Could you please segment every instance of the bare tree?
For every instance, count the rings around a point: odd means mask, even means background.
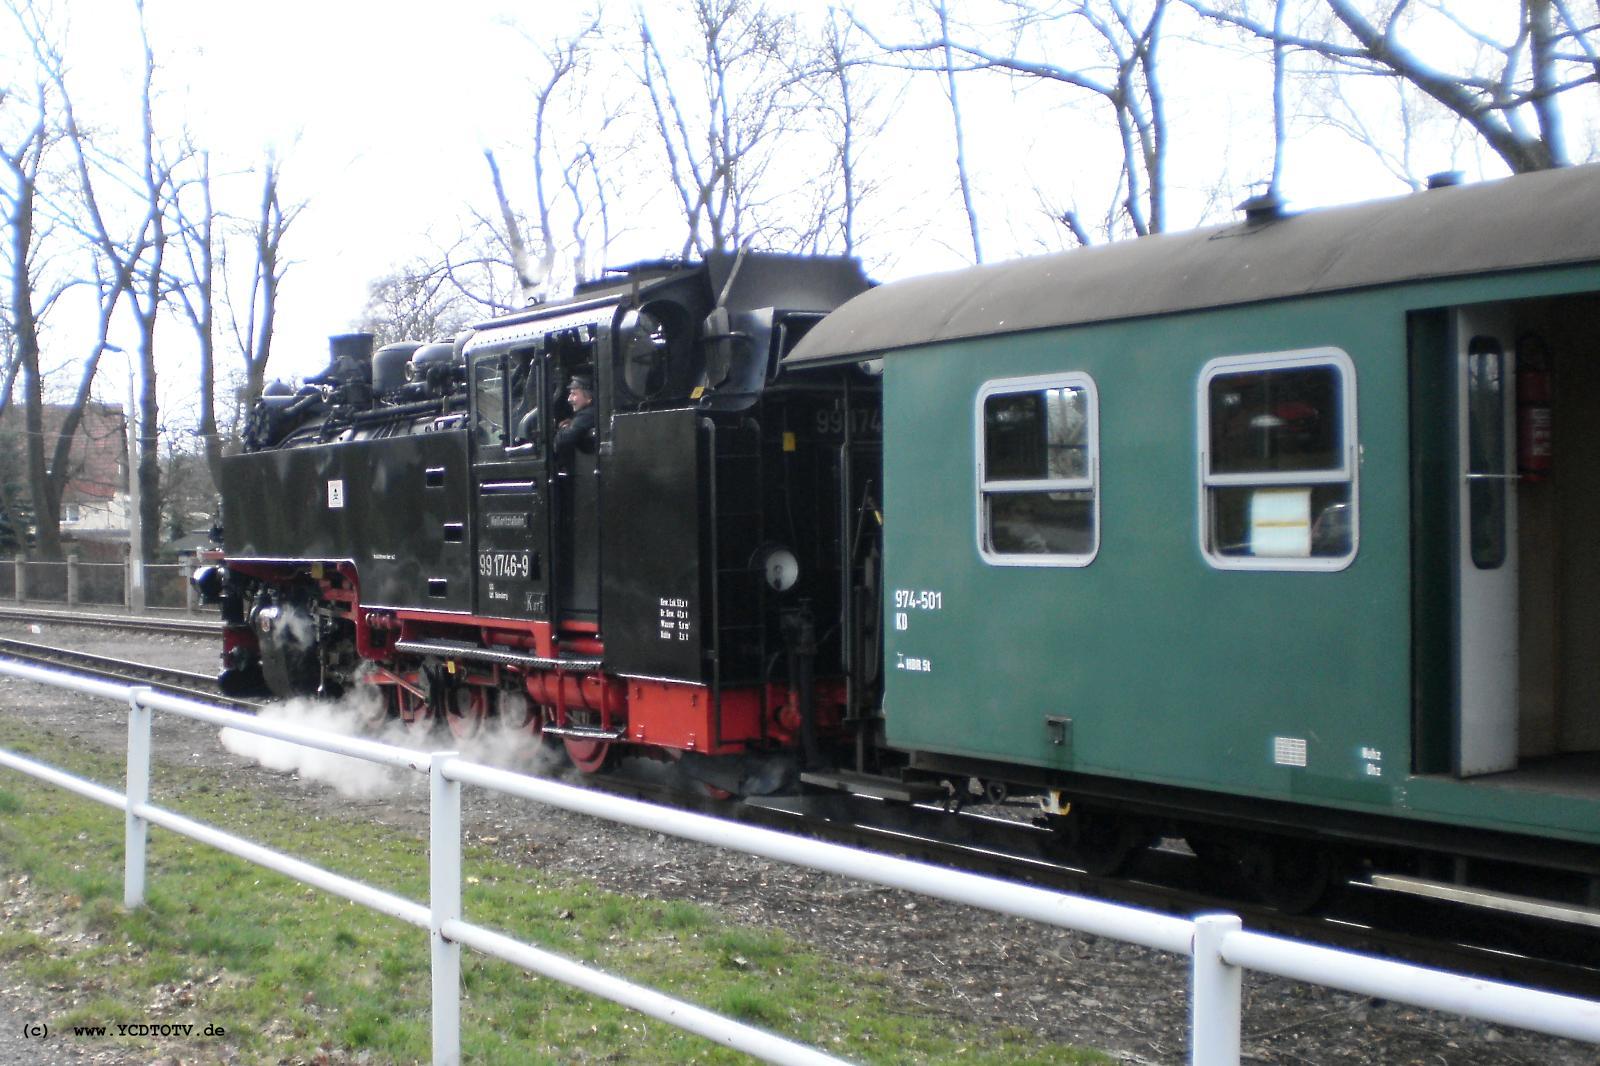
[[[854,255],[856,247],[856,215],[861,189],[857,174],[855,145],[860,109],[859,95],[851,75],[853,62],[850,53],[849,27],[841,23],[834,13],[830,12],[821,52],[822,64],[832,86],[836,87],[837,113],[836,127],[838,134],[836,157],[841,195],[841,231],[844,255]]]
[[[966,159],[964,127],[956,80],[955,48],[950,38],[947,0],[935,0],[940,42],[941,74],[952,120],[958,181],[964,210],[968,223],[974,262],[983,263],[979,222],[973,197],[972,187]]]
[[[0,143],[0,156],[4,159],[7,181],[0,185],[0,200],[8,236],[4,250],[8,285],[3,330],[5,360],[3,393],[0,397],[0,413],[9,407],[17,375],[22,374],[27,401],[25,413],[29,482],[36,492],[44,480],[42,443],[43,428],[39,330],[42,318],[61,291],[59,287],[42,300],[36,299],[37,255],[41,236],[37,213],[40,175],[51,132],[46,86],[38,85],[20,129]],[[19,528],[22,509],[8,478],[4,486],[3,511],[10,533],[5,539],[14,545],[25,543],[25,530]],[[15,90],[6,90],[2,103],[14,106],[21,102]],[[31,461],[36,451],[40,462]]]
[[[604,267],[603,259],[611,243],[610,198],[609,185],[595,143],[588,139],[581,139],[575,152],[562,170],[562,182],[572,206],[570,251],[572,276],[576,282],[587,281]],[[591,213],[593,226],[598,226],[599,240],[595,241],[591,227]],[[591,262],[591,256],[598,254],[599,262]]]
[[[1287,0],[1273,0],[1272,81],[1273,125],[1273,159],[1269,187],[1272,193],[1276,195],[1281,193],[1285,149],[1288,135],[1288,113],[1285,92],[1285,84],[1287,73],[1287,50],[1282,40],[1282,36]]]
[[[1166,228],[1166,172],[1167,120],[1157,61],[1162,21],[1170,0],[1081,0],[1043,5],[1026,0],[1006,0],[1014,15],[1015,47],[1008,53],[953,38],[943,17],[937,36],[908,43],[887,43],[874,34],[885,62],[942,73],[991,71],[1088,92],[1111,110],[1122,148],[1117,201],[1107,213],[1106,233],[1113,234],[1124,224],[1135,236],[1158,232]],[[1044,34],[1059,26],[1070,40],[1091,41],[1095,55],[1076,65],[1022,55],[1022,43],[1032,41],[1045,53]],[[1080,240],[1088,235],[1074,210],[1057,214]]]
[[[83,362],[74,398],[65,411],[48,456],[44,425],[43,378],[37,333],[18,346],[25,413],[28,480],[38,552],[48,558],[59,557],[61,548],[59,523],[61,491],[70,475],[70,451],[88,402],[101,355],[111,347],[107,339],[118,303],[129,290],[137,267],[149,245],[152,222],[149,210],[122,241],[113,238],[96,194],[88,135],[79,124],[66,81],[66,65],[48,11],[27,0],[9,0],[8,6],[31,47],[42,85],[53,94],[59,109],[60,135],[71,148],[78,182],[79,206],[58,211],[58,219],[81,232],[94,254],[90,275],[74,282],[93,286],[98,302],[98,338]],[[146,105],[153,65],[146,40]],[[29,216],[28,228],[35,233],[36,216]]]
[[[804,226],[797,246],[818,253],[833,251],[856,256],[862,236],[859,220],[861,204],[879,185],[865,177],[859,163],[865,149],[887,124],[886,110],[879,105],[880,91],[864,76],[872,60],[859,46],[863,37],[858,27],[836,9],[830,9],[815,47],[797,57],[793,78],[806,94],[804,111],[816,119],[817,132],[828,147],[830,165],[826,173],[817,175],[814,218]]]
[[[1600,84],[1595,44],[1596,25],[1576,19],[1567,0],[1519,0],[1514,34],[1503,38],[1463,14],[1460,5],[1441,0],[1362,5],[1353,0],[1307,0],[1297,26],[1290,28],[1275,4],[1273,19],[1264,18],[1257,4],[1246,2],[1220,7],[1203,0],[1184,0],[1202,16],[1239,28],[1272,45],[1313,54],[1324,62],[1330,77],[1354,74],[1397,79],[1414,88],[1481,137],[1514,173],[1566,165],[1568,156],[1560,109],[1560,96],[1579,87]],[[1417,49],[1450,31],[1474,58],[1460,69],[1446,70],[1424,59]]]
[[[464,315],[470,309],[469,317],[478,319],[511,313],[526,306],[524,290],[518,281],[507,243],[507,232],[491,217],[472,211],[466,230],[451,246],[439,250],[434,257],[420,257],[418,262],[429,262],[428,270],[438,269],[448,280],[452,296],[460,300]],[[526,227],[521,214],[515,214],[519,227]]]
[[[281,247],[289,230],[306,206],[305,201],[286,201],[281,192],[282,165],[274,153],[269,152],[261,168],[261,189],[256,212],[245,230],[250,248],[250,280],[243,292],[227,291],[226,298],[229,331],[242,363],[244,380],[238,406],[246,411],[263,389],[272,346],[281,286],[290,264]],[[223,243],[223,275],[225,287],[233,274],[227,269],[227,242]]]
[[[598,16],[591,16],[588,22],[574,35],[541,49],[547,76],[534,90],[532,163],[534,202],[538,242],[537,259],[530,249],[522,221],[513,210],[494,151],[486,149],[484,153],[489,169],[505,240],[524,302],[539,302],[546,298],[558,254],[552,219],[551,195],[547,185],[546,147],[552,106],[564,84],[579,79],[588,63],[588,47],[599,28]]]
[[[470,323],[473,317],[471,305],[454,284],[447,265],[415,260],[370,283],[368,300],[360,324],[361,331],[374,334],[378,345],[401,341],[447,339]]]
[[[775,15],[760,0],[688,0],[688,13],[696,29],[698,80],[685,75],[682,67],[668,62],[642,9],[638,21],[640,49],[637,75],[646,92],[674,191],[679,199],[686,225],[681,255],[733,249],[762,229],[764,179],[773,157],[772,144],[797,91],[787,74],[786,57],[796,52],[793,17]],[[693,80],[693,96],[686,95]]]
[[[209,471],[203,449],[196,453],[192,440],[176,434],[167,434],[163,440],[162,459],[163,472],[162,527],[168,538],[176,539],[193,531],[200,516],[210,517],[214,511],[216,500],[215,482]]]
[[[215,487],[221,484],[222,445],[217,423],[215,406],[216,350],[215,313],[216,309],[217,235],[209,153],[198,153],[199,172],[189,185],[200,202],[192,207],[185,204],[183,187],[178,190],[173,205],[178,233],[178,248],[184,260],[185,274],[170,285],[196,337],[199,359],[198,434],[202,442],[205,465]]]
[[[534,302],[541,298],[553,259],[553,250],[549,243],[545,243],[540,266],[534,266],[522,220],[512,207],[494,150],[485,148],[484,155],[490,172],[504,240],[519,290],[525,302]],[[535,166],[538,177],[540,219],[543,231],[548,232],[548,208],[543,196],[543,170],[538,160],[539,152],[535,149]],[[542,130],[536,136],[536,144],[542,141]]]
[[[66,108],[68,137],[75,154],[88,222],[88,235],[127,293],[136,323],[139,348],[137,452],[131,460],[139,489],[140,543],[134,548],[147,563],[155,558],[160,542],[160,469],[158,428],[160,417],[157,388],[156,336],[160,313],[169,288],[164,266],[168,244],[167,215],[174,198],[173,167],[156,135],[154,110],[156,65],[143,0],[134,0],[142,61],[139,98],[140,115],[138,167],[129,174],[113,160],[102,157],[102,166],[118,169],[127,186],[138,190],[144,215],[133,239],[123,240],[114,237],[99,203],[91,167],[89,138],[79,124],[69,101]],[[57,466],[65,459],[71,439],[65,432],[58,437],[56,449]],[[86,401],[94,372],[93,360],[88,361],[80,392]],[[58,73],[58,84],[65,95],[64,77]]]
[[[607,185],[593,137],[604,131],[616,114],[607,110],[595,88],[602,78],[595,76],[594,47],[602,34],[599,15],[590,15],[574,33],[553,43],[528,39],[538,52],[541,75],[532,88],[532,144],[526,158],[531,175],[525,186],[531,190],[532,211],[524,213],[516,206],[523,199],[509,191],[500,158],[492,148],[484,150],[495,200],[494,214],[472,213],[477,227],[492,240],[470,237],[443,258],[460,293],[493,313],[544,300],[568,282],[588,279],[593,221],[601,229],[598,247],[601,254],[610,238]],[[482,287],[484,271],[499,265],[510,266],[519,297],[508,303]],[[582,114],[581,135],[564,137],[557,133],[559,117]],[[566,215],[568,236],[557,237],[559,214]]]
[[[154,113],[154,81],[156,66],[148,32],[143,0],[133,0],[138,14],[140,43],[143,56],[140,98],[140,131],[141,167],[137,175],[146,211],[141,254],[130,257],[136,281],[128,291],[138,331],[140,373],[139,377],[136,473],[139,482],[140,542],[136,549],[146,563],[155,559],[160,544],[161,474],[158,428],[160,421],[157,387],[156,330],[169,283],[163,267],[168,246],[167,215],[175,196],[171,163],[164,158],[156,135]],[[98,235],[107,258],[115,262],[119,253],[102,224]],[[74,143],[82,156],[82,137],[74,137]]]

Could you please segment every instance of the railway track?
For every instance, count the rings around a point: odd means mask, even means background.
[[[952,835],[950,816],[926,810],[903,820],[926,824],[912,843],[908,825],[886,827],[869,823],[861,827],[869,846],[884,848],[884,838],[891,835],[906,843],[895,843],[922,858],[1149,909],[1185,915],[1223,910],[1238,913],[1250,929],[1475,975],[1591,997],[1600,996],[1600,941],[1595,928],[1510,914],[1488,906],[1405,896],[1353,880],[1336,890],[1326,909],[1310,915],[1293,915],[1249,902],[1247,888],[1221,880],[1182,846],[1167,842],[1144,853],[1127,874],[1116,878],[1096,877],[1052,855],[1051,833],[1023,824],[969,816],[966,820],[987,823]]]
[[[262,704],[221,696],[214,676],[174,668],[104,656],[78,650],[0,637],[0,655],[36,665],[60,668],[82,675],[122,684],[146,685],[177,696],[199,700],[240,711],[256,711]]]
[[[1185,915],[1222,911],[1236,913],[1253,930],[1447,970],[1592,998],[1600,997],[1600,927],[1580,921],[1517,913],[1484,896],[1472,902],[1421,897],[1353,880],[1335,889],[1325,910],[1297,916],[1248,901],[1248,887],[1219,877],[1180,843],[1167,841],[1141,855],[1126,874],[1113,878],[1090,875],[1063,857],[1052,833],[1027,821],[971,812],[951,814],[936,806],[888,803],[868,797],[835,794],[722,801],[689,798],[664,786],[609,779],[594,782],[598,787],[877,851],[1161,912]],[[1600,922],[1600,912],[1584,912]]]
[[[1592,924],[1494,908],[1492,900],[1464,901],[1421,897],[1354,880],[1335,892],[1327,909],[1315,915],[1292,915],[1242,901],[1243,886],[1221,883],[1186,849],[1169,843],[1145,852],[1126,875],[1116,878],[1096,877],[1070,865],[1051,832],[1034,826],[1026,817],[1003,818],[976,812],[950,813],[936,806],[899,803],[840,793],[733,800],[709,799],[660,764],[631,760],[628,773],[588,778],[593,787],[881,852],[1169,913],[1190,914],[1220,910],[1237,912],[1252,929],[1475,975],[1590,997],[1600,996],[1600,913]],[[0,637],[0,654],[120,683],[149,685],[178,695],[245,711],[259,710],[264,704],[221,697],[210,675]]]
[[[0,607],[0,621],[7,621],[140,631],[149,631],[198,636],[219,636],[224,626],[220,619],[183,616],[113,614],[22,606],[18,607]]]

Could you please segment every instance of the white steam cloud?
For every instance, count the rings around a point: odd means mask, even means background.
[[[427,730],[423,724],[412,728],[395,719],[385,719],[381,697],[375,686],[362,684],[336,703],[300,697],[264,707],[256,716],[265,721],[297,725],[417,750],[455,750],[465,758],[487,765],[538,775],[548,774],[560,761],[560,756],[523,729],[507,723],[521,719],[520,710],[508,707],[504,718],[491,718],[474,736],[456,737],[447,729]],[[304,780],[321,782],[354,799],[368,799],[396,794],[418,775],[404,770],[226,727],[218,736],[226,750],[273,770],[293,773]]]

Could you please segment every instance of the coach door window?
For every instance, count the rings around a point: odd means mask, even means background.
[[[1098,548],[1098,410],[1093,381],[1085,374],[1071,374],[1042,378],[1012,379],[990,382],[979,392],[978,403],[979,546],[984,559],[996,564],[1084,566],[1092,560]]]
[[[1505,377],[1505,355],[1500,343],[1489,336],[1476,336],[1470,342],[1467,357],[1467,441],[1470,553],[1473,564],[1480,569],[1494,569],[1503,565],[1507,557],[1507,515],[1508,487],[1512,474],[1507,465]]]
[[[1205,554],[1218,568],[1342,570],[1353,559],[1357,544],[1355,385],[1353,366],[1347,356],[1336,349],[1224,358],[1207,363],[1200,378],[1201,529]]]

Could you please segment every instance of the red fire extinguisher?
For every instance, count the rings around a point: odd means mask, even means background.
[[[1553,465],[1553,419],[1552,414],[1553,380],[1548,347],[1540,336],[1528,334],[1518,339],[1517,347],[1517,425],[1518,441],[1517,454],[1519,475],[1527,482],[1543,482],[1551,476]]]

